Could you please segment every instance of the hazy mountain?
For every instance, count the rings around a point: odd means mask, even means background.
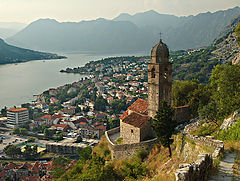
[[[229,25],[233,19],[240,15],[240,8],[237,7],[229,10],[214,12],[216,13],[203,13],[195,16],[181,17],[160,14],[154,11],[149,11],[132,15],[126,14],[122,14],[112,20],[100,19],[89,21],[84,21],[76,23],[72,22],[59,23],[55,20],[49,19],[41,19],[32,23],[12,37],[7,39],[8,42],[19,46],[41,50],[62,51],[70,52],[75,51],[111,52],[149,51],[159,38],[158,32],[162,31],[164,41],[169,45],[170,49],[182,49],[193,48],[206,45],[210,45],[211,43],[227,25]]]
[[[0,64],[15,63],[25,62],[27,61],[34,60],[53,59],[57,59],[64,58],[64,57],[56,55],[57,54],[45,53],[36,51],[20,48],[6,44],[1,38],[0,41]]]
[[[14,35],[21,30],[27,25],[23,23],[11,22],[0,22],[0,37],[5,38],[7,38]]]
[[[115,51],[119,52],[124,51],[130,51],[143,50],[147,48],[152,43],[153,39],[151,39],[152,36],[134,24],[130,22],[124,21],[115,21],[102,19],[98,19],[93,21],[84,21],[77,23],[60,23],[55,20],[49,19],[41,19],[32,23],[24,29],[11,38],[7,39],[8,42],[28,48],[31,48],[43,50],[66,51],[97,51],[106,52]]]

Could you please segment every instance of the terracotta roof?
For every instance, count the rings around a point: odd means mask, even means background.
[[[145,123],[149,121],[149,117],[145,115],[142,115],[134,112],[132,113],[123,119],[122,122],[124,122],[124,123],[132,125],[132,126],[140,128],[145,125]]]
[[[128,115],[128,110],[127,110],[118,118],[121,120],[125,119]]]
[[[26,162],[20,166],[19,165],[19,169],[28,169],[32,168],[32,165]]]
[[[48,119],[52,119],[52,116],[50,115],[46,115],[41,117],[43,120],[44,118]]]
[[[18,165],[14,163],[9,163],[9,164],[4,166],[4,169],[13,169],[17,168]]]
[[[106,126],[102,125],[100,125],[95,128],[98,129],[106,131]]]
[[[127,108],[130,110],[138,113],[147,115],[148,102],[144,100],[139,98],[140,99],[138,99],[130,106]]]
[[[26,108],[19,108],[21,107],[17,108],[8,109],[8,111],[15,112],[19,112],[29,110]]]
[[[176,109],[186,108],[190,106],[188,105],[183,105],[185,106],[173,107]]]
[[[59,128],[60,127],[64,129],[69,127],[67,126],[69,125],[63,124],[54,124],[56,125],[52,125],[52,127],[58,127]]]
[[[55,119],[64,117],[66,117],[60,114],[54,114],[53,116],[52,114],[52,119]]]

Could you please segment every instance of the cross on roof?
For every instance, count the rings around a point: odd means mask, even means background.
[[[160,40],[162,40],[162,32],[159,33],[160,37]]]

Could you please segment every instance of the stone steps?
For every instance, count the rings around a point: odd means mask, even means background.
[[[233,168],[236,155],[236,153],[232,153],[226,152],[226,156],[221,160],[218,168],[218,172],[217,175],[211,176],[209,180],[208,181],[236,181],[240,180],[239,178],[234,176],[233,173]]]

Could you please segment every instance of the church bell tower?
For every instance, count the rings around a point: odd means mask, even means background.
[[[148,114],[150,117],[154,117],[159,108],[161,100],[162,101],[166,101],[170,106],[171,104],[171,100],[172,78],[172,64],[169,60],[169,50],[166,44],[163,43],[161,39],[160,39],[159,43],[153,47],[152,51],[151,52],[151,60],[149,64],[148,65]]]

